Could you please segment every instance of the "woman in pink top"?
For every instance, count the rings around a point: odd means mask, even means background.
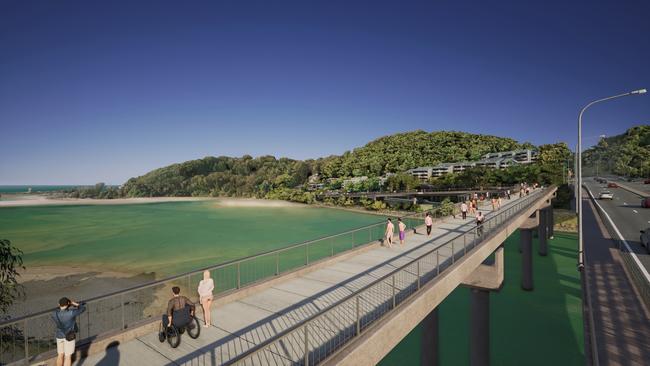
[[[425,218],[425,227],[426,225],[427,236],[430,236],[432,227],[432,220],[431,216],[429,212],[427,212]]]
[[[198,286],[198,291],[200,298],[200,302],[203,308],[205,324],[204,327],[209,327],[211,324],[211,310],[210,310],[213,299],[214,281],[210,276],[210,272],[206,269],[203,273],[203,280],[201,280]]]
[[[386,241],[388,245],[389,248],[392,248],[392,241],[394,234],[394,226],[391,219],[389,218],[388,217],[387,222],[385,234]]]

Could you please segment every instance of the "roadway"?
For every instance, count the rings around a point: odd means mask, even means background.
[[[640,230],[642,230],[650,228],[650,209],[640,207],[641,200],[640,196],[622,188],[606,188],[606,185],[595,182],[592,178],[585,178],[584,183],[596,198],[601,190],[608,190],[613,193],[614,198],[611,200],[599,200],[598,202],[610,217],[632,249],[637,255],[645,267],[650,271],[650,256],[644,247],[640,246]],[[620,183],[630,185],[630,182]],[[637,189],[637,186],[632,187]]]

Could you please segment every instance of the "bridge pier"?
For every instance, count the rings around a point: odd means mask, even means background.
[[[420,365],[435,366],[439,365],[439,316],[438,307],[436,307],[422,320],[421,352],[420,357],[421,361]]]
[[[470,366],[488,366],[490,363],[490,354],[489,350],[490,346],[490,309],[489,311],[490,292],[499,291],[503,285],[504,273],[504,250],[502,246],[495,251],[495,259],[494,264],[490,265],[482,264],[462,282],[463,285],[470,288],[471,293],[470,316]]]
[[[536,212],[539,218],[538,231],[538,239],[539,243],[538,254],[541,256],[547,256],[548,252],[547,237],[547,219],[546,208],[541,208]]]
[[[490,344],[489,299],[490,291],[485,289],[471,288],[471,295],[470,336],[470,366],[488,366],[490,363],[490,351],[489,353]]]
[[[549,206],[547,213],[548,213],[547,221],[548,227],[548,233],[549,239],[553,239],[554,237],[554,214],[553,207]]]
[[[520,237],[519,247],[522,254],[522,269],[521,286],[523,290],[529,291],[533,291],[533,234],[539,225],[538,221],[540,214],[536,215],[533,215],[522,224],[519,229]]]

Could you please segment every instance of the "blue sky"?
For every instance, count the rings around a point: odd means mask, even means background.
[[[341,153],[387,134],[411,130],[456,130],[505,136],[538,144],[565,141],[575,144],[577,111],[589,100],[650,85],[650,3],[646,1],[577,1],[515,2],[403,1],[217,1],[195,2],[138,1],[3,1],[0,5],[0,184],[90,184],[101,181],[116,184],[166,164],[212,155],[275,155],[302,159]],[[633,125],[650,123],[650,94],[597,105],[585,117],[585,144],[595,143],[599,134],[614,135]]]

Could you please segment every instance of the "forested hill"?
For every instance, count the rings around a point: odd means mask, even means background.
[[[323,178],[334,178],[366,175],[372,177],[380,176],[388,172],[402,172],[411,168],[443,162],[452,162],[477,159],[485,153],[511,150],[525,146],[512,139],[486,135],[441,131],[436,132],[414,131],[382,137],[343,155],[302,161],[285,158],[276,159],[272,156],[252,157],[247,155],[240,158],[228,157],[208,157],[172,165],[154,170],[144,175],[127,181],[122,189],[122,194],[130,197],[145,196],[226,195],[233,196],[249,196],[264,197],[272,190],[298,187],[306,183],[310,175],[318,174]],[[533,146],[527,143],[525,147]]]
[[[641,125],[628,129],[625,133],[618,135],[601,139],[597,145],[587,150],[583,154],[584,164],[586,168],[594,168],[598,163],[600,171],[635,177],[650,177],[650,125]]]
[[[450,131],[426,132],[420,130],[416,131],[396,134],[377,139],[360,148],[326,160],[320,172],[323,176],[330,177],[357,176],[380,176],[388,172],[400,172],[420,166],[429,166],[444,162],[455,162],[469,160],[476,160],[486,153],[517,149],[523,146],[513,139],[486,135]],[[533,147],[529,143],[525,147]]]

